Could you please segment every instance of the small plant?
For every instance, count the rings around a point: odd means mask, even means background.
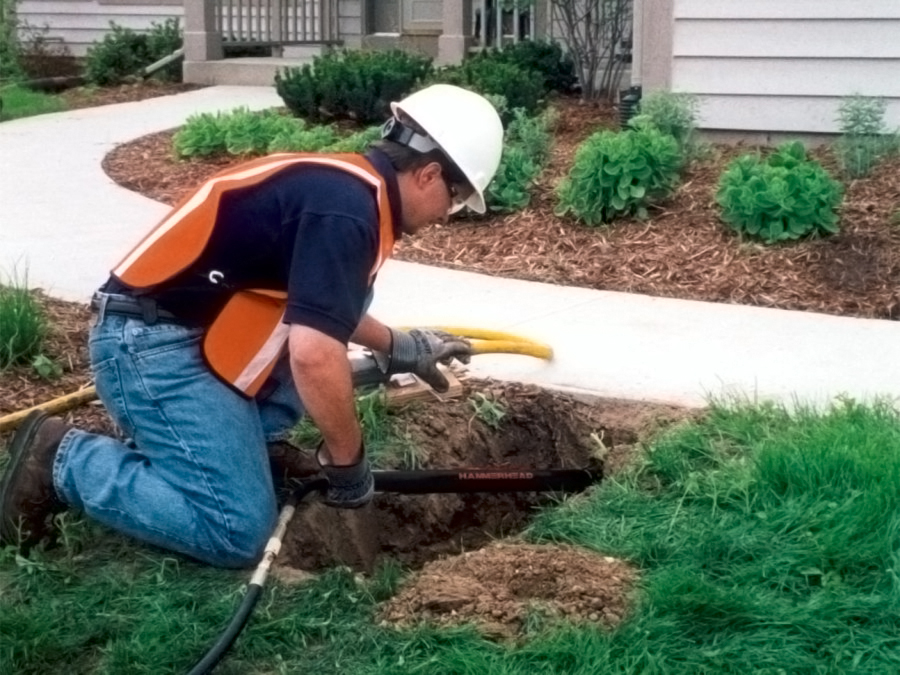
[[[512,120],[506,130],[503,154],[496,174],[486,191],[486,202],[490,211],[501,212],[512,212],[525,208],[530,202],[532,185],[541,171],[549,153],[551,138],[547,127],[552,123],[554,112],[548,111],[538,116],[528,117],[523,109],[515,109],[512,114]]]
[[[8,285],[0,285],[0,370],[19,364],[28,363],[40,355],[42,346],[48,329],[44,311],[35,297],[27,287],[27,281],[20,285],[14,278]]]
[[[888,103],[883,99],[859,96],[852,96],[843,99],[839,107],[838,119],[842,136],[834,143],[833,148],[842,170],[849,178],[858,178],[866,176],[880,159],[900,149],[900,134],[889,132],[884,120]]]
[[[630,120],[629,125],[633,128],[638,128],[644,125],[651,125],[676,139],[685,159],[689,158],[693,155],[695,144],[696,120],[698,109],[698,102],[695,96],[683,93],[676,93],[660,90],[649,94],[641,100],[639,114]]]
[[[44,354],[39,354],[32,360],[31,365],[33,369],[40,378],[46,380],[55,380],[62,376],[63,372],[61,365]]]
[[[313,63],[297,68],[288,68],[277,73],[275,78],[276,90],[293,115],[314,122],[336,119],[352,119],[362,124],[381,122],[390,114],[389,104],[411,93],[431,72],[431,60],[426,57],[395,50],[379,52],[364,52],[356,50],[341,50],[315,57]]]
[[[723,219],[734,231],[768,243],[797,239],[814,234],[836,233],[839,228],[837,211],[843,196],[843,186],[832,178],[819,163],[807,159],[806,151],[802,143],[796,141],[782,144],[766,161],[755,155],[744,155],[731,162],[721,177],[716,195]]]
[[[332,126],[309,126],[301,119],[286,116],[274,111],[255,112],[245,108],[238,108],[226,113],[203,113],[191,116],[173,138],[173,145],[176,155],[183,158],[198,156],[211,156],[220,154],[247,155],[281,152],[363,152],[372,141],[380,137],[379,127],[371,127],[342,138]]]
[[[85,77],[90,83],[102,86],[116,85],[139,73],[142,69],[174,51],[181,46],[181,34],[177,19],[169,19],[162,24],[152,23],[149,33],[140,33],[110,22],[110,30],[101,41],[95,43],[88,49],[85,66]],[[162,72],[171,79],[179,79],[181,70],[177,63]]]
[[[493,396],[489,396],[476,391],[468,401],[474,412],[475,417],[491,428],[495,430],[499,429],[501,421],[506,414],[506,410]]]
[[[618,217],[635,216],[645,220],[648,216],[648,205],[671,194],[678,181],[681,156],[676,139],[650,126],[618,132],[605,130],[594,134],[581,144],[577,150],[573,166],[568,175],[559,185],[557,215],[572,213],[577,219],[591,226],[607,223]]]

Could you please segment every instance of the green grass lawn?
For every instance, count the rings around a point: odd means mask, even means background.
[[[649,443],[641,464],[587,493],[541,512],[527,533],[530,541],[566,542],[630,560],[643,574],[632,615],[613,632],[578,626],[535,626],[526,641],[503,645],[481,638],[474,629],[438,630],[426,625],[403,631],[378,624],[373,618],[377,602],[392,595],[405,574],[391,563],[363,581],[340,569],[292,586],[271,579],[250,623],[216,673],[449,674],[471,675],[594,674],[883,674],[900,672],[900,560],[897,549],[900,526],[900,416],[886,404],[863,406],[845,400],[826,413],[788,412],[772,406],[713,405],[704,420],[670,430]],[[0,554],[0,673],[170,673],[187,671],[216,637],[238,602],[248,573],[215,570],[134,544],[69,515],[63,519],[64,545],[22,559],[9,547]]]
[[[66,106],[62,98],[54,95],[33,91],[17,85],[9,85],[0,88],[0,101],[2,101],[2,109],[0,109],[0,121],[3,121],[65,110]]]

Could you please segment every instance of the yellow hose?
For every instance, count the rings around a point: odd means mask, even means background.
[[[546,360],[551,360],[553,356],[552,350],[549,346],[537,343],[524,341],[506,340],[471,340],[472,350],[473,354],[503,353],[508,354],[517,354],[535,357]]]
[[[512,333],[478,328],[454,326],[431,326],[426,329],[442,331],[472,340],[473,354],[501,353],[518,354],[549,360],[553,359],[553,351],[550,346]]]

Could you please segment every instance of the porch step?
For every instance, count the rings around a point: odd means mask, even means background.
[[[183,78],[186,83],[213,85],[273,86],[276,72],[287,67],[300,67],[307,63],[312,63],[315,54],[293,57],[251,57],[229,58],[212,61],[184,61]]]

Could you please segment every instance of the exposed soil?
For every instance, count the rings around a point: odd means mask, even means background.
[[[510,472],[538,469],[580,469],[605,464],[606,473],[614,472],[632,458],[637,441],[659,427],[693,414],[688,411],[671,407],[624,401],[604,400],[589,404],[531,386],[470,380],[463,395],[456,400],[416,402],[401,416],[402,431],[423,454],[422,469],[490,468]],[[378,494],[371,506],[357,512],[340,512],[315,503],[300,516],[301,524],[285,540],[286,559],[304,570],[343,564],[362,571],[371,571],[379,559],[386,556],[412,568],[444,555],[453,555],[483,547],[491,540],[519,533],[528,523],[534,508],[555,498],[549,493],[526,492],[501,494],[486,493],[414,495]],[[487,425],[475,413],[469,402],[473,389],[489,396],[506,411],[497,428]]]
[[[537,545],[511,541],[494,543],[484,548],[430,563],[404,585],[398,594],[381,606],[379,615],[383,623],[406,627],[424,621],[445,625],[473,624],[490,637],[506,639],[527,637],[530,624],[542,627],[552,622],[593,623],[605,629],[615,628],[628,613],[630,597],[637,575],[633,568],[621,560],[572,547],[553,545]]]

